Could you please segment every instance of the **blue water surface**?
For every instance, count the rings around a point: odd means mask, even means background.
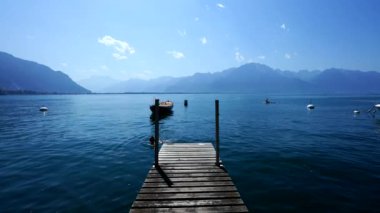
[[[112,95],[54,95],[0,96],[0,212],[127,212],[138,192],[153,161],[153,151],[148,141],[154,130],[150,117],[149,105],[157,98],[174,100],[174,114],[160,121],[161,139],[165,142],[214,142],[215,134],[214,99],[220,99],[220,120],[221,158],[224,164],[250,210],[260,212],[377,212],[380,208],[380,113],[374,118],[366,113],[367,109],[380,101],[380,96],[277,96],[269,97],[276,103],[267,105],[262,102],[267,98],[259,95],[240,94],[116,94]],[[305,109],[310,100],[317,106],[313,112]],[[43,104],[50,109],[46,114],[38,110]],[[361,114],[354,116],[353,109],[361,110]],[[185,99],[189,101],[189,107],[182,106]]]

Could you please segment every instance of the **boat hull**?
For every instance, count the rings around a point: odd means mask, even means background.
[[[167,106],[163,107],[164,106],[159,106],[159,114],[171,114],[172,112],[172,108],[173,108],[172,106],[168,107]],[[151,104],[150,109],[152,112],[153,113],[155,113],[155,107],[156,106],[152,105]]]
[[[48,108],[46,107],[40,107],[39,111],[44,112],[48,111]]]

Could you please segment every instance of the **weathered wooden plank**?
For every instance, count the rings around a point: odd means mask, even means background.
[[[240,205],[244,204],[242,200],[239,198],[229,198],[225,199],[214,199],[194,200],[179,200],[171,201],[173,200],[166,201],[168,200],[163,200],[159,202],[148,202],[144,201],[136,200],[133,205],[134,208],[145,207],[185,207],[204,206],[208,206],[229,205]]]
[[[206,157],[159,157],[160,160],[173,161],[206,161],[211,160],[215,161],[215,159],[214,158]]]
[[[160,153],[162,150],[163,152],[176,151],[176,150],[184,152],[188,151],[189,152],[194,152],[198,151],[203,152],[215,152],[215,150],[211,147],[204,148],[188,147],[177,147],[175,148],[164,148],[160,149]]]
[[[214,186],[234,186],[233,182],[231,181],[211,181],[209,182],[176,182],[171,185],[171,187],[195,187]],[[152,183],[144,183],[142,187],[145,188],[151,188],[168,187],[167,183],[161,182],[156,182]]]
[[[185,165],[189,165],[193,164],[194,165],[198,165],[199,163],[203,163],[200,161],[180,161],[176,162],[172,161],[163,161],[159,163],[171,164],[175,164],[180,166]],[[212,161],[205,161],[207,162],[203,162],[206,165],[212,165],[216,163]]]
[[[181,166],[185,167],[194,166],[215,166],[215,162],[208,163],[204,162],[201,162],[197,163],[190,163],[192,164],[181,163],[180,167]],[[171,166],[169,167],[174,167],[179,166],[178,164],[174,163],[164,163],[160,162],[160,167]]]
[[[160,166],[161,169],[165,171],[166,170],[170,170],[174,169],[181,170],[186,170],[203,169],[219,169],[221,168],[214,166],[216,165],[206,165],[198,164],[200,165],[188,166],[177,166],[179,165],[175,166],[171,165],[170,166],[166,165]],[[151,169],[154,170],[156,169]]]
[[[226,192],[237,191],[236,187],[234,186],[217,186],[213,187],[193,187],[173,188],[170,187],[166,188],[142,188],[140,191],[140,193],[179,193],[202,192]]]
[[[214,152],[184,152],[186,151],[180,152],[173,152],[167,151],[169,152],[163,152],[158,155],[163,156],[178,155],[204,155],[215,156],[216,153]]]
[[[172,154],[170,155],[159,155],[160,158],[182,158],[180,157],[185,158],[214,158],[214,162],[215,160],[214,155],[206,154]]]
[[[170,159],[164,158],[160,158],[160,161],[167,163],[187,163],[185,162],[192,163],[209,162],[215,162],[215,159],[209,158],[192,158],[194,159],[186,158],[176,158]]]
[[[185,169],[187,170],[179,169],[167,169],[161,171],[165,173],[165,174],[176,173],[224,173],[224,171],[220,169],[214,169],[216,168],[211,169],[208,168],[204,169],[191,169],[193,170]],[[159,171],[155,170],[151,170],[150,169],[149,174],[154,173],[159,173]]]
[[[241,199],[239,193],[225,169],[215,166],[215,157],[216,153],[211,143],[196,143],[198,144],[180,143],[169,144],[165,143],[162,147],[159,154],[159,167],[154,167],[150,170],[138,195],[131,208],[131,212],[247,212],[248,210]]]
[[[215,177],[213,176],[211,177],[176,177],[170,178],[170,181],[173,182],[185,182],[206,181],[228,181],[232,179],[228,176],[219,176]],[[160,178],[146,178],[145,182],[160,182],[164,181],[163,178],[159,177]]]
[[[181,165],[188,164],[198,164],[203,161],[176,161],[178,162],[172,161],[164,161],[163,159],[162,163],[168,163]],[[215,162],[211,161],[205,161],[204,163],[210,164],[214,163],[215,165]]]
[[[231,206],[222,206],[202,207],[187,207],[167,208],[139,208],[131,209],[130,213],[164,213],[169,212],[178,213],[199,213],[197,212],[204,213],[241,213],[248,212],[248,210],[245,205],[235,205]]]
[[[168,143],[164,143],[162,147],[162,148],[166,148],[181,147],[187,147],[204,148],[214,148],[214,146],[210,143],[171,143],[173,144]]]
[[[189,148],[204,149],[212,149],[215,147],[212,145],[206,145],[202,146],[192,145],[177,145],[175,146],[171,145],[173,146],[166,145],[164,144],[161,148],[171,149],[178,148]]]
[[[175,150],[182,151],[192,151],[192,152],[196,151],[211,152],[215,152],[214,148],[208,147],[200,147],[202,148],[194,147],[177,147],[169,148],[165,147],[167,148],[162,148],[163,151],[177,151]]]
[[[215,151],[207,150],[190,149],[185,149],[181,150],[183,149],[168,150],[166,149],[167,150],[162,150],[162,154],[178,154],[191,153],[195,153],[197,152],[201,154],[201,153],[206,154],[215,155]]]
[[[153,170],[149,171],[148,175],[153,174],[160,174],[164,173],[164,175],[172,174],[185,173],[191,174],[196,173],[216,173],[224,174],[226,173],[217,169],[208,168],[200,169],[177,169],[173,168],[175,169],[166,169],[161,171],[157,171]],[[219,174],[215,174],[217,175]]]
[[[160,149],[165,150],[182,150],[187,151],[185,150],[192,151],[197,150],[204,151],[208,151],[213,152],[216,150],[212,147],[163,147]]]
[[[213,156],[209,154],[211,153],[189,153],[185,152],[187,153],[172,153],[164,154],[160,154],[159,157],[205,157],[209,158]]]
[[[239,192],[203,192],[201,193],[163,193],[159,194],[155,193],[149,194],[139,194],[136,199],[137,200],[168,200],[189,199],[200,199],[221,198],[240,198],[240,196]]]
[[[229,175],[225,173],[194,173],[190,174],[186,173],[179,173],[175,174],[167,174],[166,176],[169,178],[177,178],[181,177],[185,178],[194,177],[229,177]],[[158,173],[156,174],[152,173],[154,174],[148,174],[150,175],[146,178],[161,178],[162,180],[162,175]],[[174,181],[171,179],[170,179],[170,180]]]

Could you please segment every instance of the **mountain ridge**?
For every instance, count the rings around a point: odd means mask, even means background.
[[[60,71],[55,71],[48,67],[48,66],[31,61],[18,58],[10,54],[4,52],[0,52],[0,90],[4,92],[9,91],[12,93],[17,93],[17,91],[23,92],[28,91],[32,93],[66,93],[70,94],[85,93],[90,93],[90,91],[84,88],[75,82],[66,74]]]
[[[149,80],[133,79],[125,81],[120,81],[105,77],[92,78],[80,82],[93,88],[95,92],[106,93],[258,93],[263,94],[316,93],[320,93],[372,94],[380,94],[380,73],[376,71],[364,71],[333,68],[322,70],[303,70],[296,72],[286,70],[274,69],[264,64],[254,63],[249,63],[236,67],[229,68],[221,71],[210,73],[195,73],[191,76],[179,77],[160,77]],[[60,93],[77,94],[90,93],[90,91],[81,86],[64,73],[60,71],[55,71],[44,65],[34,62],[17,58],[5,52],[0,52],[0,93],[7,93],[11,94],[24,93],[36,94],[37,93]],[[101,87],[101,92],[95,89]]]
[[[344,69],[332,68],[320,71],[316,70],[309,71],[303,70],[297,72],[287,71],[283,71],[279,69],[274,69],[264,64],[250,63],[241,66],[227,69],[222,71],[211,73],[196,73],[190,76],[180,77],[169,77],[162,79],[158,78],[149,80],[141,80],[133,79],[121,82],[119,84],[109,88],[109,92],[156,92],[179,93],[210,93],[214,92],[231,93],[352,93],[356,94],[365,93],[380,93],[380,73],[375,71],[361,71]]]

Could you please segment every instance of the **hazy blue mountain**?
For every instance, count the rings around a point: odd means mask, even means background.
[[[321,74],[322,71],[316,70],[311,71],[305,70],[301,70],[297,72],[291,71],[283,71],[283,74],[286,76],[293,78],[297,78],[297,79],[309,82],[314,79],[314,78],[320,74]]]
[[[37,92],[48,93],[89,93],[90,91],[84,88],[73,81],[67,75],[60,71],[55,71],[46,66],[30,61],[25,60],[17,58],[9,54],[0,51],[0,89],[4,91],[10,90],[15,92],[15,90],[20,91],[24,90]]]
[[[233,68],[220,72],[209,74],[211,73],[203,74],[198,74],[180,79],[177,83],[171,86],[167,87],[166,91],[169,92],[175,91],[180,92],[194,91],[192,92],[226,92],[231,93],[235,92],[244,93],[283,93],[304,91],[311,90],[310,85],[306,82],[299,79],[286,76],[281,71],[275,70],[265,65],[253,63],[249,63],[237,68]]]
[[[121,81],[105,76],[92,76],[92,77],[78,81],[79,84],[84,87],[92,91],[93,92],[99,92],[99,93],[103,92],[107,92],[107,88],[120,83]]]
[[[355,71],[339,69],[329,69],[324,71],[311,80],[310,82],[318,86],[319,91],[331,93],[380,93],[380,73],[373,71],[369,72]]]
[[[330,69],[322,71],[310,71],[304,70],[296,72],[292,71],[284,71],[273,69],[266,65],[254,63],[250,63],[236,68],[231,68],[220,72],[210,73],[197,73],[191,76],[178,78],[167,77],[154,79],[147,81],[134,79],[122,82],[107,88],[107,92],[196,92],[200,93],[205,92],[246,93],[275,93],[279,94],[290,93],[348,93],[352,94],[367,93],[380,93],[380,72],[369,72],[355,71],[340,69]]]

